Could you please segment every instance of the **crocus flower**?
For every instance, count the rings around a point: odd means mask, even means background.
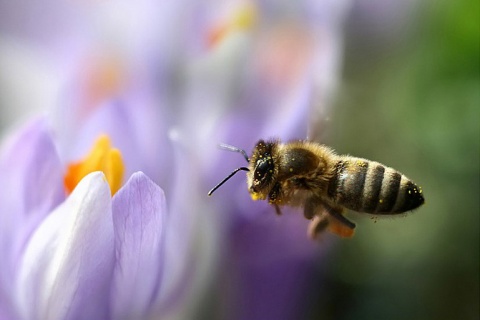
[[[154,311],[153,307],[162,302],[164,285],[162,262],[168,255],[165,244],[167,216],[164,192],[143,173],[134,173],[112,198],[110,193],[115,191],[116,183],[122,174],[122,161],[115,149],[112,153],[104,137],[83,165],[93,162],[98,165],[98,158],[103,158],[101,165],[112,167],[110,171],[105,168],[106,175],[99,171],[88,174],[81,180],[68,197],[63,193],[62,167],[44,122],[38,121],[31,124],[12,141],[2,155],[0,165],[2,176],[1,226],[2,282],[2,316],[8,319],[51,319],[82,318],[99,319],[144,318]],[[70,171],[66,176],[66,182],[75,178]]]
[[[287,213],[278,219],[265,203],[254,203],[249,199],[244,183],[237,177],[217,191],[214,198],[206,198],[207,191],[245,159],[216,149],[217,142],[226,142],[248,149],[260,138],[292,139],[318,135],[316,123],[324,121],[335,85],[341,45],[339,31],[347,6],[342,2],[311,3],[301,8],[288,21],[269,3],[227,6],[216,11],[192,1],[161,5],[146,1],[134,5],[90,4],[79,13],[76,8],[52,5],[55,29],[38,14],[39,24],[54,35],[46,37],[42,29],[30,33],[31,25],[17,30],[12,22],[6,30],[15,30],[27,44],[32,37],[46,47],[44,53],[61,76],[56,105],[46,117],[32,123],[14,134],[11,142],[7,142],[0,160],[1,190],[11,190],[0,198],[1,217],[0,254],[5,265],[0,276],[0,314],[6,318],[34,319],[87,318],[95,319],[198,318],[202,305],[217,295],[222,297],[212,313],[222,318],[237,319],[291,318],[301,315],[307,278],[315,264],[313,257],[321,249],[306,238],[306,221],[297,215]],[[94,143],[102,135],[112,142]],[[119,37],[109,38],[117,30]],[[63,32],[69,35],[66,44]],[[112,163],[121,164],[112,170]]]

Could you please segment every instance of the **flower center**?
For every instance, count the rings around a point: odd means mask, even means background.
[[[70,194],[83,177],[92,172],[97,171],[102,171],[104,174],[110,186],[112,196],[121,188],[125,168],[120,151],[118,149],[112,148],[110,140],[107,135],[101,135],[96,141],[90,152],[83,160],[69,164],[64,178],[64,182],[67,193]]]
[[[247,5],[242,6],[234,11],[230,18],[226,21],[221,22],[214,26],[208,33],[208,45],[211,49],[222,42],[227,36],[236,31],[243,31],[251,29],[254,25],[257,19],[257,15],[256,8],[252,5]]]
[[[89,106],[93,105],[94,106],[102,102],[102,100],[107,99],[121,91],[123,86],[125,85],[125,70],[120,59],[111,55],[105,55],[107,56],[93,57],[86,59],[85,64],[82,69],[83,83],[87,99],[89,99],[87,102]]]

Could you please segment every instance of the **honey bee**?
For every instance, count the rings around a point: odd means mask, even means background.
[[[302,207],[304,216],[311,221],[308,227],[308,235],[315,240],[325,229],[342,237],[352,237],[356,225],[342,214],[345,209],[371,214],[379,216],[400,214],[415,209],[424,203],[423,190],[400,172],[377,162],[355,157],[335,154],[331,148],[311,141],[295,141],[283,143],[277,140],[266,141],[260,140],[254,148],[250,158],[244,150],[223,143],[220,147],[227,150],[242,153],[249,166],[237,168],[218,184],[208,192],[209,196],[239,171],[246,171],[248,190],[253,200],[266,200],[274,206],[277,214],[281,214],[280,206]]]

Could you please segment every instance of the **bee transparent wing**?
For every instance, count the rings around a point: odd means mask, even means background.
[[[317,239],[323,231],[327,230],[341,237],[350,238],[354,235],[355,224],[342,215],[341,209],[335,209],[326,204],[314,199],[310,199],[305,202],[304,214],[306,218],[311,218],[311,221],[308,227],[308,236],[313,239]]]

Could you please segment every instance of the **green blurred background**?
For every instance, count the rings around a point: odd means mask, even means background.
[[[334,114],[329,142],[339,152],[376,160],[399,170],[423,187],[427,204],[408,216],[375,221],[355,214],[350,215],[357,223],[357,234],[352,241],[340,241],[326,272],[327,285],[321,301],[313,301],[311,318],[317,319],[479,319],[479,217],[480,89],[479,64],[480,10],[478,1],[425,1],[414,6],[406,19],[393,30],[377,30],[375,24],[362,17],[348,21],[343,81]]]

